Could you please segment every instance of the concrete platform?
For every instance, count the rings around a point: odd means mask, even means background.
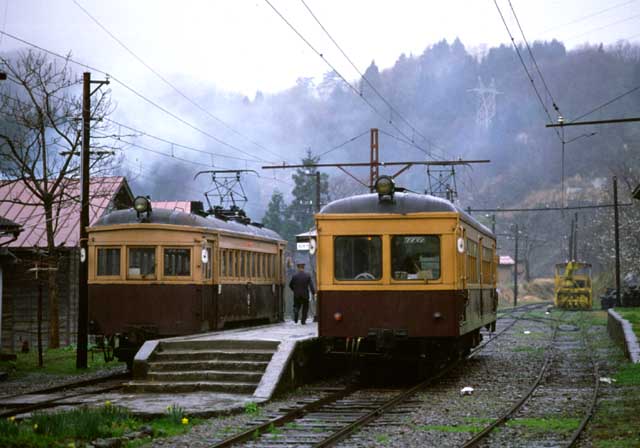
[[[174,405],[183,408],[188,415],[205,417],[243,410],[247,403],[259,403],[267,401],[278,391],[283,391],[309,381],[318,375],[322,353],[317,335],[317,324],[313,322],[302,325],[287,321],[282,323],[220,332],[212,332],[146,342],[134,359],[134,380],[130,382],[123,393],[108,393],[98,397],[82,398],[87,404],[99,406],[108,400],[114,404],[128,408],[135,414],[148,416],[166,414],[168,406]],[[190,387],[183,379],[190,379]]]

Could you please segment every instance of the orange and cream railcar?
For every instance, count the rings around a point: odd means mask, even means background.
[[[283,294],[284,282],[283,255],[286,243],[276,232],[253,224],[196,215],[183,212],[158,209],[143,216],[134,210],[121,210],[105,215],[89,230],[89,314],[91,333],[119,336],[119,348],[115,351],[119,358],[131,360],[143,340],[217,330],[234,326],[282,321],[283,317]]]
[[[381,177],[376,185],[379,193],[360,195],[335,201],[324,207],[316,217],[317,241],[319,335],[329,342],[334,352],[358,350],[362,354],[399,354],[424,357],[434,350],[453,350],[466,351],[480,342],[481,327],[495,328],[497,307],[496,280],[496,240],[490,230],[450,202],[433,196],[395,191],[391,178]]]

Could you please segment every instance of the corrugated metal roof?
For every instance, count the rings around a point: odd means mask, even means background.
[[[23,230],[18,239],[9,244],[9,247],[46,247],[45,210],[26,182],[21,180],[0,182],[0,215],[21,225]],[[79,233],[80,203],[73,198],[78,198],[80,185],[78,180],[69,179],[65,188],[67,192],[62,200],[54,205],[53,216],[56,246],[69,247],[74,247],[78,245]],[[108,210],[116,194],[123,188],[128,189],[125,177],[102,177],[91,179],[90,188],[90,224],[94,223]]]
[[[190,213],[192,212],[191,208],[192,202],[190,201],[151,201],[152,209],[160,209],[175,210]]]

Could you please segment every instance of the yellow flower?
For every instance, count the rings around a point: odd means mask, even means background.
[[[184,417],[183,417],[181,421],[183,425],[187,425],[189,422],[188,418]]]
[[[37,430],[38,428],[38,424],[37,423],[33,425],[34,430]]]
[[[16,417],[15,416],[11,416],[6,419],[10,422],[14,422]]]
[[[76,446],[74,442],[70,442],[67,446],[67,448],[76,448]]]
[[[105,403],[105,407],[110,407],[112,404],[108,399]]]

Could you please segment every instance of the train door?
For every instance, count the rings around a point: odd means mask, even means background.
[[[206,331],[215,330],[217,325],[217,317],[215,278],[216,278],[215,271],[217,267],[214,256],[215,252],[215,240],[211,239],[206,239],[201,246],[200,260],[202,280],[203,284],[201,301],[202,305],[202,317],[201,330]]]

